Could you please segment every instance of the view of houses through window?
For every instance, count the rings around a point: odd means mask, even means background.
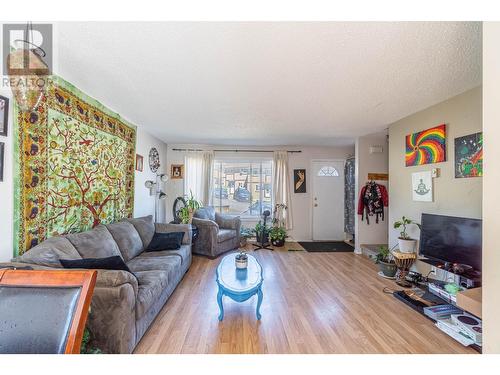
[[[272,160],[240,161],[231,161],[215,160],[214,167],[212,191],[213,204],[219,212],[224,213],[237,214],[243,216],[260,216],[264,210],[268,210],[272,211]]]

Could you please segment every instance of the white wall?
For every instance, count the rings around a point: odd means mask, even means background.
[[[375,216],[370,217],[370,224],[367,223],[366,218],[361,220],[362,216],[357,214],[359,196],[362,188],[368,180],[368,173],[388,173],[388,150],[387,133],[383,132],[357,138],[355,155],[356,161],[356,208],[355,231],[355,251],[359,253],[361,244],[386,244],[388,240],[388,225],[389,221],[388,208],[384,208],[384,220],[379,219],[379,223],[377,225]],[[382,146],[382,152],[370,154],[370,146]],[[375,181],[378,183],[387,187],[388,185],[387,181]]]
[[[149,167],[149,152],[152,147],[156,147],[160,156],[160,167],[156,173],[167,173],[167,144],[151,135],[145,131],[138,128],[137,130],[136,153],[143,156],[144,166],[142,172],[135,171],[134,211],[133,216],[138,217],[154,214],[154,196],[150,195],[149,190],[145,186],[145,182],[148,180],[156,181],[156,174],[152,172]],[[165,199],[159,202],[159,213],[158,222],[165,222]],[[166,193],[167,183],[161,186],[162,190]]]
[[[344,159],[354,154],[354,146],[332,147],[272,146],[266,147],[255,146],[255,147],[248,146],[247,149],[254,149],[275,150],[279,149],[296,150],[301,150],[301,153],[293,153],[289,154],[289,161],[291,186],[293,186],[293,169],[306,168],[306,193],[298,194],[292,193],[292,209],[294,228],[289,234],[291,238],[298,241],[303,240],[312,240],[312,234],[311,224],[312,218],[312,205],[311,178],[310,173],[312,160],[327,159]],[[196,145],[180,145],[170,144],[168,148],[168,171],[171,164],[183,164],[186,153],[171,150],[174,148],[188,148],[203,149],[207,150],[212,149],[239,149],[242,147],[230,146]],[[167,184],[167,221],[172,219],[171,209],[175,198],[184,194],[183,180],[170,180]],[[244,226],[253,226],[255,221],[245,221]],[[238,153],[238,157],[244,155],[244,153]],[[272,159],[272,153],[268,154]]]
[[[9,106],[8,137],[0,136],[0,142],[5,143],[4,156],[4,167],[3,182],[0,182],[0,262],[10,260],[13,254],[13,205],[14,201],[13,194],[13,130],[12,123],[13,101],[10,89],[0,87],[0,95],[9,98]]]
[[[0,93],[2,96],[9,97],[10,101],[8,137],[0,136],[0,142],[5,142],[4,171],[4,177],[3,182],[0,182],[0,262],[5,261],[9,261],[13,255],[13,204],[14,200],[13,163],[13,122],[12,118],[13,106],[13,102],[10,89],[0,88]],[[144,181],[147,179],[154,179],[154,174],[149,170],[148,161],[149,148],[156,146],[160,154],[161,162],[160,170],[166,170],[167,145],[163,142],[138,128],[137,135],[136,152],[144,156],[144,172],[135,172],[134,217],[154,214],[154,198],[149,196],[149,190],[144,187]],[[161,213],[164,216],[164,204]]]
[[[500,181],[500,170],[499,166],[500,156],[500,85],[500,50],[498,46],[500,42],[500,22],[486,22],[483,26],[483,115],[484,155],[483,200],[483,300],[482,308],[483,324],[483,352],[500,354],[500,300],[498,296],[500,288],[500,253],[498,243],[498,233],[500,226],[500,205],[498,201],[498,188]]]

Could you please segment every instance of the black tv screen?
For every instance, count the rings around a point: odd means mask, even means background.
[[[482,220],[429,214],[422,214],[419,251],[421,255],[436,260],[453,263],[465,264],[471,266],[476,270],[481,271],[482,265]]]

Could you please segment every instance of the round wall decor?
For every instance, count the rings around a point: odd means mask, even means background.
[[[152,172],[155,173],[156,173],[160,166],[160,162],[158,150],[154,147],[150,149],[149,156],[149,166]]]

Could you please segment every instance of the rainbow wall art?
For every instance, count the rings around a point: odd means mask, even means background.
[[[405,156],[406,166],[414,166],[442,162],[446,161],[446,125],[443,124],[432,128],[406,136],[406,151]]]

